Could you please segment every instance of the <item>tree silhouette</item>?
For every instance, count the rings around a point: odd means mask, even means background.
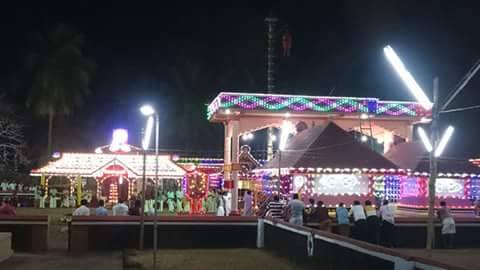
[[[48,134],[47,155],[51,154],[53,141],[53,128],[54,120],[57,115],[63,115],[70,114],[75,108],[83,103],[85,96],[90,95],[90,85],[94,69],[94,62],[83,54],[82,49],[84,42],[84,36],[69,26],[63,24],[59,24],[48,30],[35,33],[32,36],[32,42],[33,48],[27,58],[27,67],[30,74],[30,93],[26,103],[28,107],[33,109],[37,115],[48,115]]]

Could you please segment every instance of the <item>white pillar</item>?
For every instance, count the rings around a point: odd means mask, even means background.
[[[225,132],[224,133],[224,165],[228,165],[231,164],[231,131],[232,131],[230,122],[226,122],[224,125]],[[224,181],[230,181],[231,179],[231,173],[226,171],[224,173]]]
[[[389,151],[393,144],[394,140],[394,133],[391,131],[385,131],[384,134],[384,140],[383,138],[384,144],[384,153],[387,153]]]
[[[232,130],[231,136],[232,140],[231,141],[231,159],[232,164],[238,164],[239,162],[239,121],[231,121],[231,127],[232,125],[231,132]],[[237,214],[238,212],[238,171],[236,170],[232,170],[232,175],[233,187],[232,191],[231,210],[232,214]]]
[[[406,141],[408,142],[412,142],[413,140],[414,127],[413,124],[409,124],[411,125],[407,126],[407,131],[408,129],[407,134]]]

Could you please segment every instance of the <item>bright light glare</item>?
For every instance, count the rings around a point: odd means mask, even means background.
[[[143,115],[148,116],[150,116],[154,114],[155,112],[154,108],[150,105],[143,105],[140,109],[140,111]]]
[[[150,116],[147,121],[146,130],[145,128],[144,138],[142,142],[142,146],[143,150],[147,150],[149,145],[153,129],[153,127],[154,121],[153,116]]]
[[[362,135],[361,137],[361,141],[363,142],[367,142],[368,141],[368,137],[366,135]]]
[[[119,179],[118,181],[120,185],[123,184],[123,176],[122,177],[120,174]]]
[[[449,140],[453,134],[454,130],[454,127],[450,126],[449,126],[446,130],[441,139],[434,153],[435,157],[439,157],[443,152]]]
[[[242,134],[242,139],[245,141],[252,140],[254,137],[255,136],[251,133],[247,133],[243,135]]]
[[[427,136],[427,135],[425,131],[422,127],[418,127],[417,131],[421,140],[425,147],[428,152],[431,152],[433,149],[432,145],[430,141]]]
[[[290,134],[292,134],[295,132],[295,128],[293,124],[291,122],[284,120],[281,129],[281,134],[280,139],[279,148],[281,151],[285,150],[286,144],[288,140]]]
[[[287,112],[284,114],[285,118],[288,118],[292,115],[288,112]]]
[[[364,113],[363,112],[360,116],[361,119],[368,119],[369,118],[368,114]]]
[[[271,135],[270,138],[272,142],[275,142],[277,140],[277,136],[275,135]]]
[[[410,73],[406,68],[403,63],[395,52],[392,47],[388,45],[388,46],[384,47],[384,53],[386,57],[399,76],[407,87],[412,93],[420,104],[427,110],[431,109],[433,105],[432,103]]]
[[[230,109],[226,109],[225,112],[225,114],[231,114],[231,110]]]

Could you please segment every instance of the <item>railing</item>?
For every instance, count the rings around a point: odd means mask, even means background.
[[[409,256],[393,250],[370,244],[327,232],[311,229],[306,227],[293,225],[286,222],[267,218],[268,219],[259,219],[257,238],[257,246],[265,248],[279,255],[294,261],[299,265],[305,268],[328,269],[389,269],[396,270],[433,269],[466,270],[463,268],[444,264],[424,258]]]

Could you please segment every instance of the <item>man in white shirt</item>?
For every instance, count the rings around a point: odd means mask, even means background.
[[[394,246],[395,212],[395,206],[391,204],[389,204],[388,200],[383,200],[383,204],[380,208],[379,214],[382,220],[381,228],[380,231],[380,235],[381,243],[382,245],[390,248]]]
[[[90,210],[87,206],[87,200],[83,199],[82,201],[81,199],[81,206],[74,210],[74,211],[72,215],[75,216],[89,216],[90,214]]]
[[[123,200],[119,199],[117,204],[112,208],[113,216],[128,216],[128,207],[124,202]]]
[[[354,226],[352,234],[353,238],[360,240],[366,241],[366,217],[364,209],[358,200],[357,200],[353,202],[353,206],[351,208],[349,212],[349,216],[353,216],[354,220]]]

